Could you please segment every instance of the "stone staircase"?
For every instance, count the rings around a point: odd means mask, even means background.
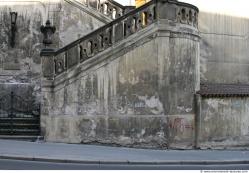
[[[38,117],[32,117],[12,118],[8,118],[0,117],[0,139],[8,139],[23,140],[34,141],[38,139],[40,135],[40,118]]]
[[[73,42],[58,50],[44,49],[41,52],[41,56],[54,56],[54,62],[49,62],[50,65],[53,64],[53,77],[54,77],[79,63],[81,63],[85,61],[106,49],[126,38],[131,35],[132,35],[146,27],[152,24],[156,21],[156,11],[154,1],[152,1],[134,10],[132,10],[118,18],[100,28],[85,36]],[[43,73],[44,77],[49,77],[45,74],[52,72],[47,70]],[[70,60],[68,59],[70,56]]]
[[[19,96],[13,92],[10,93],[5,95],[0,98],[0,138],[3,139],[17,139],[36,140],[40,135],[40,107],[35,104],[33,99],[26,99],[29,97],[27,96],[24,97],[28,97],[27,98],[23,98]]]
[[[1,116],[0,121],[0,127],[1,127],[0,131],[0,135],[23,135],[21,136],[30,135],[39,135],[40,133],[40,124],[39,117],[33,117],[25,118],[27,117],[17,118],[2,118]]]

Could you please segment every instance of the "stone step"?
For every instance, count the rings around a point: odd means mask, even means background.
[[[27,124],[29,123],[38,124],[40,123],[40,119],[36,117],[32,118],[0,118],[0,123],[8,123],[12,122],[17,123],[22,123]]]
[[[44,137],[43,136],[33,135],[0,135],[0,139],[14,140],[29,141],[33,142],[36,141],[43,141],[44,139]]]
[[[40,128],[40,124],[24,123],[26,124],[20,123],[1,123],[0,121],[0,129],[8,129],[12,128],[17,129],[38,129]]]
[[[0,129],[0,135],[20,135],[27,136],[31,135],[34,136],[32,135],[36,136],[40,135],[40,130],[38,129],[13,129],[9,128],[7,129]]]
[[[39,118],[39,116],[31,115],[16,115],[12,117],[12,118]],[[6,115],[4,116],[0,116],[0,119],[6,119],[11,118],[10,116],[11,115]]]

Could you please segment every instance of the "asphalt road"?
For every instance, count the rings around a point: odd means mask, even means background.
[[[30,161],[12,160],[0,159],[0,169],[3,170],[114,170],[167,170],[219,170],[249,170],[249,165],[247,164],[241,164],[231,165],[233,164],[225,165],[130,165],[126,164],[122,165],[116,164],[80,164],[62,163],[44,162]]]

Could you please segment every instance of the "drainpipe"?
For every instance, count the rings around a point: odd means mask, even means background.
[[[202,99],[200,94],[195,94],[195,115],[196,113],[195,118],[195,149],[200,149],[200,143],[201,127],[201,101]]]

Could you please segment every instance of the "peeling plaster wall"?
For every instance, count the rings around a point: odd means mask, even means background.
[[[224,15],[223,14],[213,13],[200,12],[199,17],[199,28],[201,37],[200,48],[200,65],[201,79],[203,82],[216,83],[240,83],[249,84],[249,45],[248,34],[249,22],[248,18],[237,17]]]
[[[199,44],[195,37],[190,36],[178,35],[174,37],[162,36],[156,38],[144,36],[143,40],[132,44],[133,40],[144,33],[138,33],[132,38],[127,39],[124,44],[119,47],[115,47],[117,53],[113,54],[104,61],[95,65],[88,70],[82,72],[77,76],[70,78],[66,77],[79,71],[80,67],[76,67],[67,74],[63,74],[54,81],[60,83],[53,89],[44,87],[44,98],[43,113],[41,119],[43,133],[47,141],[51,141],[71,143],[101,143],[126,146],[141,147],[172,148],[192,148],[194,141],[194,124],[193,93],[199,87],[198,72]],[[87,62],[81,66],[93,66]],[[95,58],[104,58],[105,54]]]
[[[98,28],[104,24],[98,20],[74,7],[62,0],[57,3],[48,1],[43,2],[33,0],[35,1],[20,2],[6,5],[0,4],[0,79],[0,83],[12,83],[18,85],[24,83],[29,84],[39,91],[40,90],[41,68],[41,64],[40,51],[43,47],[42,42],[43,36],[40,31],[40,26],[44,24],[49,17],[53,25],[55,25],[57,30],[53,38],[54,41],[53,48],[59,48],[64,46],[82,36]],[[16,43],[15,47],[11,48],[9,44],[10,42],[10,11],[18,12],[17,22]]]
[[[249,98],[243,97],[244,98],[236,97],[232,98],[203,98],[201,106],[202,107],[201,116],[201,125],[200,123],[201,129],[200,144],[201,148],[223,148],[221,149],[232,147],[243,147],[248,148],[249,144]]]
[[[60,41],[59,46],[60,47],[64,46],[89,33],[104,25],[104,23],[86,13],[75,7],[69,4],[65,1],[61,0],[61,8],[59,13],[58,14],[58,19],[59,21],[57,23],[58,27],[57,27]],[[92,10],[93,13],[97,13],[96,11]]]

